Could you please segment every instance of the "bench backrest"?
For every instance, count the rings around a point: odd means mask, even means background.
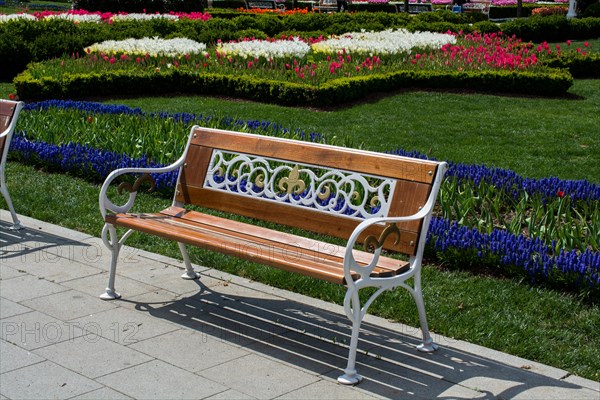
[[[174,205],[190,204],[290,226],[326,235],[347,239],[358,224],[366,218],[413,215],[426,203],[438,172],[445,169],[437,162],[294,140],[205,128],[195,127],[192,132],[184,164],[179,177],[174,201]],[[417,250],[422,221],[398,224],[401,233],[399,242],[395,244],[395,238],[388,238],[383,247],[412,256]],[[385,226],[376,226],[362,238],[373,235],[378,239]]]
[[[24,103],[20,102],[7,100],[0,100],[0,162],[4,164],[10,142],[16,123],[18,115]]]

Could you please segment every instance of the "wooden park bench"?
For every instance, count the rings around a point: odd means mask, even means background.
[[[16,214],[7,187],[5,177],[5,170],[6,162],[11,141],[16,125],[19,113],[23,107],[24,103],[15,101],[5,100],[0,100],[0,185],[0,190],[7,204],[13,220],[13,224],[12,229],[17,230],[22,228]]]
[[[283,4],[277,4],[275,0],[246,0],[246,8],[249,9],[262,9],[281,10],[285,10],[285,5]]]
[[[491,4],[491,0],[469,0],[468,2],[462,5],[462,12],[479,12],[489,16],[490,8]]]
[[[187,271],[181,277],[194,280],[199,277],[192,267],[185,245],[195,246],[346,286],[345,311],[353,326],[347,367],[338,379],[343,384],[356,384],[362,379],[354,367],[360,325],[369,305],[383,291],[400,286],[408,290],[416,301],[423,337],[418,349],[429,353],[436,349],[428,329],[421,288],[421,263],[430,218],[447,163],[431,161],[301,141],[197,127],[193,127],[183,155],[172,165],[161,168],[126,168],[113,171],[103,184],[100,194],[100,210],[105,223],[101,238],[112,253],[108,286],[100,298],[109,300],[121,297],[115,290],[115,273],[119,251],[130,231],[139,231],[178,242]],[[159,212],[134,214],[129,212],[143,180],[152,181],[151,175],[179,170],[174,199],[171,206]],[[130,191],[127,203],[117,206],[107,196],[107,189],[122,174],[144,174],[133,184],[124,181],[120,186]],[[340,246],[315,239],[308,232],[345,239],[348,244]],[[366,302],[361,304],[358,293],[365,287],[379,288]],[[241,216],[233,219],[198,211],[198,207]],[[274,224],[300,229],[308,234],[291,233],[268,227]],[[129,229],[120,240],[117,234],[117,226]],[[407,261],[392,257],[391,252],[406,255]],[[414,276],[414,288],[405,282]]]
[[[408,14],[418,14],[426,12],[432,12],[433,8],[432,3],[424,3],[419,2],[415,3],[408,3]],[[395,3],[396,8],[396,12],[400,13],[405,11],[405,6],[404,2]]]
[[[313,2],[313,6],[312,7],[313,11],[322,12],[337,12],[338,9],[337,0],[319,0]]]

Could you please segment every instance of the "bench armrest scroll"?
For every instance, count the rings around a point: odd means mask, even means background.
[[[107,191],[112,182],[118,177],[125,174],[145,174],[141,177],[147,176],[150,174],[156,174],[169,172],[178,168],[183,164],[183,159],[181,163],[179,161],[166,167],[158,168],[124,168],[116,170],[110,173],[106,179],[100,191],[99,200],[100,211],[104,219],[108,210],[115,213],[125,213],[130,210],[134,203],[138,188],[137,181],[132,188],[129,184],[129,189],[125,188],[129,193],[129,198],[127,202],[120,206],[115,205],[107,196]],[[120,193],[123,187],[123,186],[118,187]],[[153,181],[151,185],[155,185]]]
[[[416,256],[417,262],[420,263],[428,229],[428,225],[434,208],[438,192],[445,173],[448,167],[447,163],[442,162],[439,166],[430,194],[424,206],[420,208],[418,212],[410,216],[371,218],[362,222],[355,228],[350,237],[346,246],[344,258],[344,273],[346,281],[351,284],[353,274],[358,273],[363,277],[368,277],[377,265],[382,249],[383,243],[388,235],[393,235],[397,230],[393,228],[398,223],[419,220],[423,220],[423,227],[420,234]],[[370,244],[373,249],[373,257],[371,261],[368,265],[360,265],[354,258],[353,250],[363,232],[373,225],[388,226],[383,231],[380,238],[367,238],[366,242]]]
[[[184,163],[190,143],[192,139],[194,131],[199,126],[192,126],[190,134],[183,155],[176,161],[172,164],[164,167],[146,168],[123,168],[115,170],[108,175],[102,186],[99,196],[99,206],[103,219],[106,219],[107,210],[116,213],[127,213],[133,205],[137,194],[138,185],[129,188],[129,199],[125,204],[118,206],[111,202],[107,195],[108,188],[115,179],[120,176],[126,174],[157,174],[170,172],[181,167]]]

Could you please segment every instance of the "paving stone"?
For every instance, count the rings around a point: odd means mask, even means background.
[[[81,241],[85,246],[71,252],[70,256],[72,261],[79,262],[100,270],[107,271],[110,269],[112,254],[110,250],[105,246],[101,238],[91,237],[88,236]],[[141,250],[128,246],[123,246],[120,252],[117,267],[118,272],[122,268],[130,265],[138,268],[142,268],[146,260],[140,257]]]
[[[31,352],[14,345],[3,340],[0,340],[0,373],[4,373],[13,370],[44,361],[44,359]]]
[[[63,320],[70,320],[88,315],[92,315],[113,308],[117,305],[104,301],[97,297],[93,297],[87,294],[74,290],[66,291],[22,302],[23,305]]]
[[[233,399],[240,400],[249,400],[256,399],[256,398],[246,394],[233,390],[227,390],[225,391],[209,397],[205,400],[229,400]]]
[[[105,375],[139,364],[152,360],[152,358],[148,356],[124,346],[98,336],[86,335],[75,339],[71,341],[62,342],[57,344],[34,350],[36,354],[90,378],[96,378],[100,376]]]
[[[94,381],[51,362],[46,361],[0,375],[0,393],[5,396],[11,399],[24,399],[28,400],[39,399],[66,399],[95,389],[102,386]]]
[[[476,399],[490,398],[486,394],[442,379],[438,376],[431,374],[425,369],[428,365],[423,365],[421,369],[414,367],[409,367],[405,364],[392,362],[391,360],[381,359],[377,357],[364,357],[361,362],[357,364],[357,370],[364,378],[358,387],[372,395],[395,399],[403,398],[420,399],[447,398]],[[331,379],[337,379],[341,372],[337,372],[326,375]]]
[[[202,377],[159,360],[155,360],[98,378],[97,381],[129,396],[138,399],[195,399],[204,398],[227,390],[226,386]]]
[[[74,397],[69,400],[127,400],[132,398],[127,396],[112,389],[105,387],[100,389],[99,389],[80,395]]]
[[[173,331],[180,328],[175,324],[167,322],[161,319],[150,316],[145,312],[132,310],[121,307],[117,307],[70,321],[93,334],[99,335],[107,339],[121,344],[128,345]],[[110,302],[114,304],[117,302]]]
[[[181,276],[186,270],[182,267],[178,267],[165,263],[160,263],[153,260],[147,260],[145,264],[138,265],[128,264],[119,269],[119,274],[174,293],[181,294],[200,291],[203,285],[205,285],[209,282],[217,283],[217,281],[208,277],[203,277],[200,281],[183,279]]]
[[[299,400],[312,399],[342,399],[347,400],[368,399],[372,400],[377,398],[359,389],[359,386],[352,387],[339,384],[335,381],[321,380],[314,383],[285,394],[276,398],[291,400],[295,399]]]
[[[433,398],[600,399],[600,383],[574,376],[567,376],[566,371],[435,334],[434,339],[442,348],[434,354],[419,354],[414,347],[420,340],[421,330],[367,314],[361,328],[357,366],[365,380],[355,388],[338,385],[336,379],[346,363],[350,325],[341,306],[278,289],[216,270],[199,267],[203,275],[199,282],[180,279],[182,261],[125,247],[117,271],[117,290],[125,297],[108,303],[96,299],[107,285],[110,253],[99,238],[23,217],[23,221],[29,228],[15,233],[6,231],[9,224],[0,221],[0,338],[0,400],[7,398],[214,398],[399,398],[428,399]],[[72,299],[78,292],[85,293],[81,299]],[[10,217],[3,209],[0,216]]]
[[[104,271],[99,274],[63,282],[64,287],[65,286],[93,296],[99,296],[104,293],[108,283],[108,273]],[[157,288],[132,279],[121,276],[117,276],[115,285],[116,289],[123,297],[127,298],[156,290]]]
[[[38,277],[43,278],[49,281],[59,283],[65,281],[96,274],[100,274],[101,270],[85,265],[81,263],[62,258],[58,258],[53,260],[47,260],[47,259],[25,263],[18,267],[19,270]]]
[[[189,371],[194,372],[198,372],[222,363],[247,355],[248,351],[242,349],[225,343],[201,332],[195,332],[188,330],[179,330],[134,344],[129,347]]]
[[[32,311],[32,310],[20,304],[14,302],[10,300],[0,297],[0,320],[16,315],[21,314]]]
[[[590,389],[598,393],[598,397],[600,400],[600,381],[594,381],[582,378],[578,376],[570,375],[565,378],[562,381],[578,386]]]
[[[238,391],[260,399],[270,399],[318,381],[318,377],[288,366],[256,355],[252,354],[228,362],[198,373],[200,375],[228,386]]]
[[[154,290],[132,296],[123,297],[115,301],[114,302],[120,306],[127,309],[144,311],[149,314],[153,314],[150,311],[164,307],[177,301],[181,298],[181,295],[161,289],[155,288]]]
[[[245,347],[259,355],[271,358],[273,361],[284,362],[291,366],[301,369],[310,374],[314,374],[318,375],[325,374],[335,371],[341,372],[346,365],[348,352],[347,348],[337,345],[329,341],[323,340],[304,334],[297,332],[288,332],[273,338],[270,342],[259,341]],[[360,361],[364,354],[358,353],[356,358]]]
[[[0,280],[0,292],[4,298],[11,300],[15,302],[19,302],[30,299],[64,291],[68,289],[58,284],[36,277],[29,275],[25,275],[6,280]]]
[[[18,266],[14,267],[14,268],[5,264],[2,264],[1,258],[0,257],[0,280],[6,280],[20,276],[25,275],[25,271],[21,270],[20,270]],[[1,249],[0,252],[1,254]]]
[[[34,349],[66,341],[72,340],[84,334],[83,330],[74,324],[54,318],[37,311],[16,315],[3,319],[0,324],[1,327],[0,332],[1,339],[28,350]]]

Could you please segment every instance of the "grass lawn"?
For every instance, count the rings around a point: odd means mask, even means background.
[[[315,132],[338,138],[338,142],[378,151],[385,151],[401,148],[423,152],[439,159],[511,169],[524,176],[536,178],[555,176],[564,179],[586,179],[592,182],[600,182],[600,140],[597,135],[600,124],[600,80],[577,80],[570,91],[572,97],[555,99],[512,97],[507,96],[416,91],[403,92],[393,96],[369,99],[364,103],[329,111],[302,109],[207,97],[178,97],[175,102],[172,97],[120,99],[111,102],[141,108],[146,111],[188,112],[220,115],[277,122],[293,130],[299,128],[308,133]]]

